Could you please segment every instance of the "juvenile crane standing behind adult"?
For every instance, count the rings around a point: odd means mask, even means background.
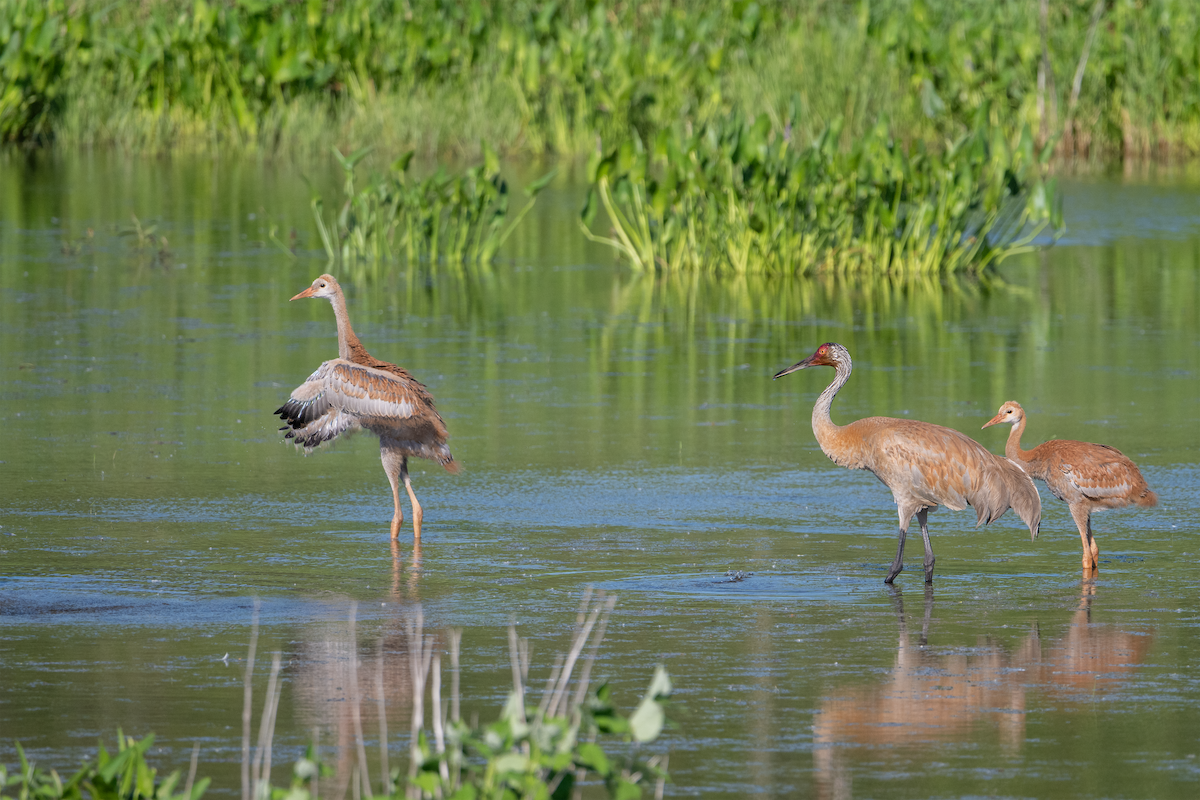
[[[1008,458],[1022,465],[1031,476],[1044,481],[1054,496],[1067,504],[1081,537],[1083,570],[1089,571],[1098,569],[1098,547],[1090,526],[1090,516],[1094,511],[1129,506],[1154,507],[1157,503],[1157,495],[1151,491],[1136,465],[1118,450],[1108,445],[1088,443],[1072,440],[1049,440],[1028,451],[1021,449],[1020,440],[1026,426],[1025,412],[1019,403],[1008,401],[1001,406],[996,416],[984,424],[982,428],[1002,423],[1013,425],[1004,450]]]
[[[288,423],[279,430],[307,451],[346,432],[364,428],[379,437],[382,463],[391,486],[395,508],[390,531],[394,541],[404,520],[399,497],[399,482],[403,482],[413,507],[414,542],[420,541],[423,513],[410,481],[407,465],[409,455],[434,460],[453,474],[459,469],[447,445],[448,433],[428,389],[401,367],[372,357],[354,334],[347,313],[344,295],[336,279],[324,273],[309,287],[290,299],[325,298],[332,303],[337,327],[339,358],[324,362],[275,413]]]
[[[927,514],[941,505],[959,511],[970,505],[977,511],[977,525],[993,522],[1012,507],[1036,538],[1040,524],[1041,500],[1031,479],[1016,463],[994,456],[986,448],[960,432],[938,425],[912,420],[873,416],[840,427],[832,422],[830,412],[832,401],[851,375],[853,365],[848,351],[841,344],[825,343],[807,358],[775,374],[776,378],[816,365],[832,366],[836,371],[835,379],[819,396],[812,413],[812,429],[823,452],[838,465],[853,469],[867,469],[877,476],[893,493],[899,516],[898,549],[885,582],[890,584],[903,568],[903,554],[908,525],[915,514],[920,525],[925,549],[924,567],[926,583],[932,583],[934,559],[927,526]]]

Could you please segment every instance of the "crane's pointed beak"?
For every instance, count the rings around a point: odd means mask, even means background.
[[[987,422],[981,427],[981,430],[991,426],[1002,422],[1001,416],[1002,415],[998,414]]]
[[[811,356],[795,364],[776,373],[773,377],[773,379],[777,379],[781,377],[806,368],[812,365],[812,356]]]
[[[298,299],[304,298],[308,298],[313,296],[313,287],[311,286],[306,289],[292,297],[289,302]]]

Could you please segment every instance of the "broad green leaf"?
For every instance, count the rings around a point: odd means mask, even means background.
[[[497,757],[492,763],[495,770],[501,773],[523,773],[528,770],[530,761],[528,757],[520,753],[508,753]]]

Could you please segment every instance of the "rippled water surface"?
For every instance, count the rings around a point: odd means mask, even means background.
[[[670,752],[671,796],[963,797],[1194,797],[1200,789],[1200,185],[1186,176],[1067,180],[1068,237],[1055,248],[1007,262],[990,283],[852,287],[826,282],[636,278],[579,239],[574,221],[580,186],[564,174],[494,268],[458,275],[406,272],[345,278],[351,318],[371,353],[409,368],[436,395],[462,475],[420,461],[412,472],[426,515],[422,549],[388,543],[391,500],[375,442],[363,434],[305,457],[280,440],[272,410],[337,346],[327,303],[287,300],[322,271],[303,178],[333,188],[329,175],[250,163],[150,162],[94,156],[0,161],[0,761],[15,763],[15,739],[43,766],[67,770],[116,732],[156,733],[155,765],[185,770],[195,741],[215,798],[238,795],[243,674],[254,597],[262,603],[256,691],[263,695],[270,652],[283,653],[283,688],[275,744],[277,781],[315,732],[344,775],[351,760],[348,653],[358,651],[371,767],[377,751],[376,664],[392,731],[406,728],[406,623],[419,602],[430,631],[463,630],[463,706],[486,721],[499,713],[509,685],[508,623],[530,640],[536,686],[566,642],[584,586],[620,596],[595,673],[628,712],[661,662],[676,683],[671,728],[655,747]],[[1098,579],[1081,579],[1078,536],[1065,507],[1043,489],[1043,535],[1034,542],[1013,514],[977,531],[970,511],[933,514],[936,583],[924,589],[919,536],[893,591],[882,583],[895,549],[895,504],[872,475],[836,468],[817,448],[809,423],[813,400],[833,375],[824,368],[769,379],[828,339],[848,346],[856,371],[834,405],[835,421],[885,414],[951,425],[1000,452],[1007,429],[978,430],[1006,399],[1022,401],[1030,416],[1025,445],[1056,437],[1109,443],[1133,457],[1160,498],[1160,507],[1102,513],[1093,521],[1101,552]],[[156,231],[141,248],[130,215]],[[357,603],[356,641],[346,619]]]

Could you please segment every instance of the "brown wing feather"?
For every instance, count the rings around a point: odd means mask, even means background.
[[[991,523],[1012,507],[1035,535],[1040,525],[1040,499],[1030,477],[1017,465],[1006,459],[997,457],[971,438],[950,428],[914,420],[874,417],[854,422],[841,429],[840,444],[848,436],[859,440],[849,450],[854,451],[854,466],[871,470],[891,489],[898,505],[933,507],[943,505],[953,510],[962,510],[969,504],[977,511],[977,524]]]
[[[1029,451],[1028,461],[1033,475],[1044,480],[1056,497],[1068,503],[1090,500],[1102,507],[1118,507],[1133,502],[1143,505],[1154,505],[1158,499],[1149,489],[1137,466],[1117,449],[1107,445],[1068,440],[1050,440]]]
[[[432,397],[426,388],[401,368],[381,362],[388,370],[335,358],[323,363],[291,396],[275,413],[287,422],[285,437],[310,448],[360,426],[378,435],[386,444],[407,454],[429,458],[448,467],[454,461],[446,444],[448,436],[444,423],[434,407]]]

